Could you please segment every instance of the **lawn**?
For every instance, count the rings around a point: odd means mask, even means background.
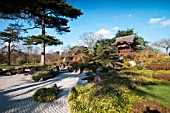
[[[23,66],[23,67],[27,67],[32,66],[39,65],[41,64],[28,63],[22,65],[20,64],[11,64],[10,66],[6,64],[0,64],[0,68],[3,68],[1,69],[6,68],[17,68]]]
[[[154,100],[168,107],[170,107],[170,84],[163,84],[159,85],[149,85],[138,87],[134,90],[137,94],[144,97],[144,99],[149,100]]]

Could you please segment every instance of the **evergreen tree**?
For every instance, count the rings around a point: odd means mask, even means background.
[[[113,45],[114,41],[115,43],[115,38],[111,38],[113,39],[107,39],[97,40],[97,41],[94,45],[93,47],[96,52],[97,50],[97,49],[100,45],[103,49],[104,53],[109,54],[115,52],[116,52],[115,47]]]
[[[0,32],[0,40],[2,40],[5,44],[5,41],[8,45],[6,47],[6,44],[3,48],[3,49],[7,48],[7,51],[8,65],[12,64],[10,62],[10,60],[12,51],[16,51],[15,46],[15,44],[12,45],[12,41],[13,43],[16,42],[20,42],[18,41],[24,39],[20,36],[19,36],[21,31],[21,27],[23,27],[18,25],[19,24],[10,24],[9,27],[8,27],[2,32]],[[12,46],[12,50],[11,48]]]
[[[55,42],[55,40],[57,39],[52,39],[52,37],[49,36],[46,36],[45,28],[53,28],[60,34],[67,32],[70,32],[70,30],[68,26],[69,18],[71,19],[75,19],[79,16],[83,14],[80,10],[75,8],[72,6],[67,4],[65,0],[21,0],[12,0],[14,1],[6,0],[0,0],[0,18],[5,19],[12,19],[10,20],[22,19],[26,20],[28,23],[32,24],[33,27],[25,29],[25,30],[37,28],[40,28],[42,31],[41,35],[37,36],[38,40],[39,40],[40,36],[42,40],[41,41],[42,52],[41,59],[41,65],[45,65],[45,44],[49,42],[44,42],[47,41],[51,40],[50,41],[49,43],[54,42],[54,46],[59,41]],[[46,38],[48,38],[50,37],[50,39],[49,40]],[[34,38],[36,37],[34,36],[33,36]]]
[[[99,45],[96,52],[97,56],[102,57],[104,55],[104,51],[101,45]]]

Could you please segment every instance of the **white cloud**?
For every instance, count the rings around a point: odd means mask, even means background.
[[[115,27],[111,29],[113,30],[119,30],[119,27],[115,26]]]
[[[164,17],[160,18],[150,18],[148,22],[148,23],[153,24],[158,23],[166,18]]]
[[[96,32],[95,33],[95,34],[99,34],[103,35],[104,38],[109,38],[113,36],[113,33],[109,30],[105,29],[101,29]]]
[[[169,20],[163,21],[161,22],[161,26],[164,27],[170,26],[170,18]]]
[[[133,14],[128,14],[128,17],[131,17],[132,15]]]
[[[103,29],[102,29],[100,30],[99,30],[95,33],[100,34],[101,34],[105,35],[113,33],[109,30]]]
[[[95,31],[95,35],[102,35],[102,38],[113,38],[113,32],[109,30],[105,29],[102,29],[98,30],[96,33]]]

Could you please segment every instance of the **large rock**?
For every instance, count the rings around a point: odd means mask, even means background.
[[[96,69],[96,72],[101,72],[102,70],[102,68],[100,67]]]
[[[82,79],[83,80],[87,80],[89,82],[93,82],[94,80],[95,75],[91,75],[93,76],[89,76]]]
[[[132,60],[133,61],[129,61],[130,65],[132,66],[136,66],[136,62]]]
[[[11,76],[13,74],[9,71],[8,71],[4,74],[7,76]]]
[[[109,63],[106,65],[107,68],[112,69],[114,68],[113,64],[111,62],[107,62]]]
[[[50,69],[49,72],[50,75],[54,76],[54,72],[53,69]]]
[[[97,75],[95,76],[94,77],[94,82],[102,81],[103,79],[103,78]]]
[[[17,69],[17,73],[20,74],[25,72],[25,69],[22,67]]]
[[[36,72],[36,67],[31,67],[30,72],[29,70],[29,74],[32,74]]]
[[[59,73],[60,70],[59,65],[56,65],[55,69],[56,68]]]
[[[42,78],[37,82],[42,82],[43,80],[43,76]]]

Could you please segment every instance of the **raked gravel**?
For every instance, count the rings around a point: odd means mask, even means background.
[[[83,74],[77,74],[65,73],[61,73],[63,74],[59,74],[57,77],[41,82],[33,82],[30,75],[26,76],[22,74],[15,75],[11,76],[6,76],[0,75],[0,113],[68,113],[70,112],[67,100],[68,95],[70,90],[74,87],[78,85],[86,85],[87,83],[87,81],[80,80],[86,76]],[[32,96],[36,90],[37,89],[41,87],[47,87],[54,84],[57,84],[58,88],[59,86],[61,90],[57,97],[57,99],[55,101],[47,103],[38,103],[33,100],[32,101]]]

